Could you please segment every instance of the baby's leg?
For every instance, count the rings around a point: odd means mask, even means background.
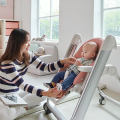
[[[73,72],[71,72],[71,74],[61,83],[62,89],[62,90],[66,90],[71,87],[76,76],[77,75]]]
[[[62,80],[64,79],[65,71],[61,71],[63,72],[58,72],[54,77],[50,83],[43,83],[44,86],[49,88],[50,89],[55,87],[57,83],[58,83]]]
[[[55,83],[59,83],[60,81],[64,79],[65,71],[61,71],[63,72],[58,72],[54,77],[51,82]]]

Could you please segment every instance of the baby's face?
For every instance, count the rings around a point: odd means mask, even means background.
[[[84,45],[82,49],[82,51],[81,56],[86,59],[90,59],[94,57],[95,56],[95,52],[92,50],[90,45]]]

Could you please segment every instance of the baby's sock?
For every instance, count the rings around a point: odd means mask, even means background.
[[[43,83],[44,86],[50,89],[53,88],[53,87],[52,83]]]
[[[58,91],[62,90],[62,85],[59,83],[57,83],[57,89]]]
[[[54,88],[56,85],[56,83],[52,82],[51,83]]]

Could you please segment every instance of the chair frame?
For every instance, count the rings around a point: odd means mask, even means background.
[[[102,45],[98,54],[95,62],[93,66],[81,66],[79,67],[80,71],[84,72],[88,72],[87,75],[87,80],[83,88],[82,94],[79,90],[77,92],[81,95],[76,106],[74,111],[70,120],[83,120],[88,108],[94,93],[95,89],[98,88],[97,86],[102,75],[103,74],[109,74],[108,69],[112,69],[115,68],[114,66],[110,65],[106,65],[108,59],[112,50],[112,49],[117,48],[116,40],[115,40],[114,36],[110,35],[108,35],[105,39]],[[47,98],[47,101],[46,105],[50,112],[51,112],[55,115],[58,120],[67,120],[63,115],[55,106],[58,103],[53,102],[52,98]],[[117,79],[120,80],[120,78],[117,72],[114,74]],[[105,97],[103,93],[99,89],[100,94],[104,96]],[[114,101],[113,99],[112,101]]]

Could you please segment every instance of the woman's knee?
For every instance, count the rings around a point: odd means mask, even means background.
[[[0,120],[12,120],[14,119],[10,117],[12,117],[10,114],[10,109],[7,105],[5,108],[4,106],[1,110],[0,108]]]
[[[23,97],[24,101],[28,103],[28,105],[36,105],[45,100],[46,98],[46,96],[39,97],[31,94],[29,94]]]

